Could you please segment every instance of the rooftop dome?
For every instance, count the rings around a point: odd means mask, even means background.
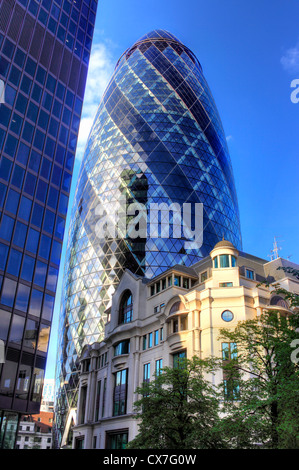
[[[227,247],[235,249],[235,246],[229,241],[223,239],[214,246],[214,249],[222,247]]]

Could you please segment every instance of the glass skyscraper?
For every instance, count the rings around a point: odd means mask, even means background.
[[[15,433],[20,414],[30,414],[39,412],[60,258],[82,106],[98,0],[1,0],[0,5],[0,80],[2,97],[0,107],[0,344],[5,347],[5,358],[0,358],[0,447],[14,447]]]
[[[163,30],[155,30],[140,39],[121,56],[98,109],[85,151],[76,191],[67,251],[60,325],[57,377],[57,388],[60,392],[57,408],[60,413],[60,428],[62,437],[67,422],[70,423],[69,408],[76,408],[78,375],[78,358],[84,345],[102,340],[111,297],[126,268],[135,274],[150,278],[159,274],[175,264],[190,265],[208,255],[217,242],[223,238],[232,242],[237,248],[241,248],[241,239],[238,206],[231,164],[225,136],[213,98],[203,74],[201,66],[194,54],[173,35]],[[186,203],[191,204],[191,215],[195,218],[195,204],[203,204],[203,244],[194,248],[187,243],[188,233],[177,237],[177,230],[182,228],[182,220],[178,214],[166,209],[174,206],[183,208]],[[156,221],[160,226],[164,217],[168,216],[170,229],[167,236],[151,231],[150,222],[128,211],[130,207],[146,207],[148,213],[153,203],[160,206]],[[122,211],[121,204],[126,208],[125,227],[113,235],[108,231],[99,236],[99,221],[113,228],[113,219],[116,210]],[[146,230],[137,238],[133,233],[132,220],[136,222],[137,232],[144,223]]]

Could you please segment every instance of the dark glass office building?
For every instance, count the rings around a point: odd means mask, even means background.
[[[229,153],[220,118],[200,64],[194,54],[174,36],[166,31],[156,30],[143,37],[121,56],[97,112],[81,166],[73,210],[67,251],[60,328],[57,388],[60,392],[57,409],[62,411],[60,425],[62,437],[66,423],[70,423],[69,408],[76,408],[78,373],[78,358],[84,345],[102,340],[111,297],[126,267],[134,274],[150,278],[159,274],[175,264],[191,265],[208,255],[217,242],[223,238],[232,242],[237,248],[241,248],[241,238],[238,205]],[[191,203],[191,213],[196,204],[203,204],[203,244],[194,248],[187,243],[188,233],[177,237],[183,219],[166,210],[172,206],[183,208],[185,203]],[[149,214],[153,203],[162,208],[156,222],[168,216],[172,226],[168,236],[153,232],[150,219],[145,221],[147,231],[140,237],[132,237],[134,212],[128,212],[133,203],[145,206]],[[120,208],[122,200],[127,210],[127,227],[113,236],[98,236],[98,223],[104,214],[109,225],[113,213]],[[136,225],[145,223],[136,217]]]
[[[15,434],[20,414],[30,414],[39,412],[62,244],[83,99],[98,0],[0,0],[0,82],[3,95],[0,107],[0,339],[5,348],[5,360],[0,363],[0,447],[9,448],[14,446]]]

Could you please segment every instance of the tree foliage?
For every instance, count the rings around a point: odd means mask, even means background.
[[[219,432],[219,397],[216,390],[212,387],[211,383],[204,378],[204,373],[211,372],[214,367],[213,360],[204,361],[195,357],[191,360],[180,360],[179,367],[171,368],[167,367],[149,383],[145,383],[136,391],[141,397],[135,404],[137,416],[141,421],[139,427],[139,433],[135,439],[129,443],[128,448],[183,449],[195,449],[222,448],[224,443]]]
[[[223,366],[225,373],[229,380],[237,381],[239,386],[238,395],[238,400],[225,402],[225,416],[221,423],[223,430],[230,440],[230,447],[252,448],[261,446],[267,448],[299,448],[299,372],[298,363],[292,360],[293,350],[292,346],[294,339],[298,338],[299,316],[295,313],[289,316],[283,314],[275,310],[269,310],[253,320],[240,322],[236,328],[232,331],[225,329],[221,330],[222,339],[236,344],[238,353],[235,358]]]

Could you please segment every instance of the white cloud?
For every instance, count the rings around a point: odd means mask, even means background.
[[[112,57],[111,48],[106,43],[100,42],[102,43],[95,43],[92,48],[89,64],[82,114],[79,131],[76,158],[81,159],[83,155],[88,136],[99,104],[102,96],[110,79],[114,69],[114,61]]]
[[[283,57],[281,59],[281,63],[283,67],[286,71],[294,73],[295,72],[299,72],[299,41],[296,46],[287,50]]]

